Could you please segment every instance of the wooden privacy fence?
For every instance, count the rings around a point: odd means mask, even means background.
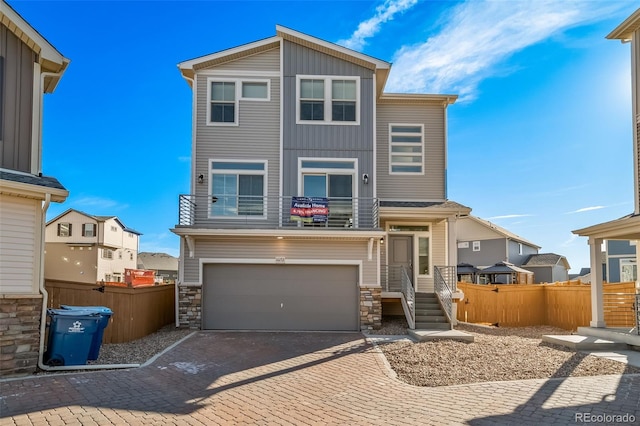
[[[97,285],[78,283],[46,280],[45,287],[48,293],[47,307],[52,308],[58,308],[62,305],[85,306],[104,306],[110,308],[113,312],[110,323],[104,330],[103,343],[122,343],[142,338],[175,321],[175,284],[131,288],[108,286],[104,287],[104,292],[96,291]]]
[[[464,322],[498,324],[502,326],[515,327],[543,325],[550,325],[573,331],[580,326],[588,326],[591,319],[591,285],[575,282],[534,285],[478,285],[460,282],[457,287],[464,292],[464,299],[458,302],[457,319]],[[635,327],[635,282],[604,284],[603,294],[605,323],[610,327]]]

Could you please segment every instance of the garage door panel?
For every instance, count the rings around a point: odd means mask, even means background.
[[[300,330],[359,330],[358,305],[359,298],[357,282],[358,275],[356,266],[335,265],[263,265],[212,264],[204,266],[203,300],[203,329]]]

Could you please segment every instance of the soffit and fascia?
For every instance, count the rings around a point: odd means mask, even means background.
[[[631,41],[634,32],[640,29],[640,9],[638,9],[633,13],[619,25],[610,33],[605,37],[608,39],[617,39],[622,41],[623,43]]]
[[[59,74],[52,76],[45,76],[43,89],[45,93],[52,93],[55,89],[62,75],[71,61],[66,58],[52,45],[34,28],[12,8],[6,2],[2,1],[2,7],[0,11],[0,20],[3,25],[38,55],[38,61],[41,66],[41,71]]]

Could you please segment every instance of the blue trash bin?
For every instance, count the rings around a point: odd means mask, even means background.
[[[82,306],[60,305],[61,309],[74,311],[81,310],[87,310],[99,313],[101,318],[100,317],[99,327],[94,335],[88,357],[88,360],[97,360],[98,358],[103,338],[104,330],[108,325],[113,312],[110,308],[103,306]]]
[[[99,327],[100,318],[100,314],[95,311],[85,310],[76,310],[48,309],[47,313],[50,319],[49,328],[47,349],[44,357],[44,361],[47,365],[54,366],[83,365],[87,363],[89,353],[91,348],[92,340]]]

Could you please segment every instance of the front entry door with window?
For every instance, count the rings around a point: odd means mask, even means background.
[[[401,291],[401,276],[403,266],[407,272],[410,279],[413,280],[413,236],[409,235],[389,235],[389,250],[388,257],[389,261],[388,268],[388,277],[389,287],[388,291]]]

